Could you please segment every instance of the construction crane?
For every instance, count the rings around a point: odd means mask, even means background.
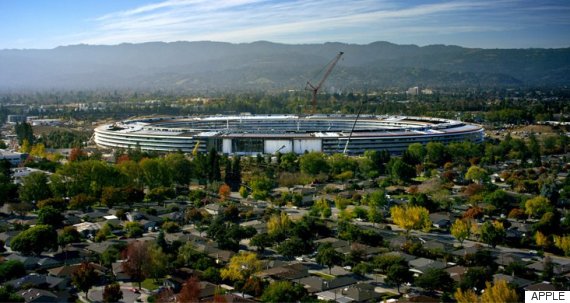
[[[333,60],[329,63],[327,68],[322,78],[318,83],[316,86],[309,82],[308,80],[305,89],[311,91],[312,93],[312,113],[313,115],[316,111],[316,107],[317,95],[320,89],[325,81],[328,77],[339,60],[344,53],[345,52],[339,52]]]

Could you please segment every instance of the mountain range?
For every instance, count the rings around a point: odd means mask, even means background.
[[[486,49],[439,45],[420,46],[412,45],[399,45],[386,42],[376,42],[365,45],[335,43],[290,45],[259,41],[254,43],[235,44],[219,42],[156,42],[105,46],[97,45],[80,45],[64,46],[51,49],[12,49],[0,50],[0,90],[29,89],[33,90],[60,89],[80,90],[85,89],[120,89],[149,90],[162,89],[186,91],[245,90],[289,90],[304,89],[306,82],[318,83],[326,66],[340,50],[345,52],[326,83],[326,90],[366,90],[400,88],[415,86],[435,88],[450,87],[563,87],[570,84],[570,48],[550,49]]]

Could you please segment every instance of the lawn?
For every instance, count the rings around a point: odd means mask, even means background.
[[[149,291],[151,291],[155,290],[161,286],[162,284],[162,279],[159,279],[157,283],[155,280],[156,279],[146,279],[142,282],[141,286]]]

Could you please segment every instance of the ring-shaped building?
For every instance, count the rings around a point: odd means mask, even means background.
[[[282,153],[293,152],[299,154],[309,151],[320,151],[328,154],[341,153],[346,149],[347,153],[355,155],[362,154],[367,150],[386,150],[393,154],[401,154],[412,143],[426,144],[430,142],[440,142],[446,144],[453,142],[468,141],[479,143],[483,141],[484,131],[481,126],[454,120],[437,118],[383,115],[361,115],[358,119],[352,115],[313,115],[309,116],[287,115],[246,115],[226,116],[211,116],[142,118],[122,121],[115,123],[98,126],[95,130],[95,141],[97,145],[106,148],[139,148],[143,150],[166,152],[173,151],[191,152],[196,149],[201,152],[205,152],[213,148],[222,153],[239,155],[272,154],[278,151]]]

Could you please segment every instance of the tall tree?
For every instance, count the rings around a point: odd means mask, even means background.
[[[412,281],[413,279],[412,273],[410,272],[409,267],[398,264],[394,264],[389,267],[387,271],[386,278],[386,282],[395,284],[397,287],[398,293],[400,293],[400,285],[404,283]]]
[[[83,262],[72,274],[71,278],[73,285],[83,292],[87,293],[87,291],[98,281],[98,276],[93,265],[87,262]]]
[[[326,265],[329,269],[330,274],[333,265],[342,262],[342,256],[333,248],[331,243],[322,243],[318,248],[316,258],[317,263],[322,265]]]
[[[26,202],[37,202],[51,197],[51,193],[50,188],[48,184],[48,179],[46,174],[42,172],[33,172],[28,175],[22,178],[22,184],[19,191],[20,200]]]
[[[132,241],[123,251],[122,256],[125,261],[122,264],[123,269],[134,281],[138,282],[139,288],[140,290],[142,282],[147,276],[146,268],[147,264],[151,262],[150,257],[148,253],[148,243],[139,241]]]
[[[40,255],[43,251],[51,249],[57,249],[57,232],[49,225],[35,225],[15,236],[11,241],[10,246],[12,250],[21,252],[22,254],[26,255],[33,254]]]
[[[180,302],[186,302],[190,303],[199,302],[200,286],[199,279],[193,276],[191,277],[185,281],[178,295],[177,296],[177,300]]]
[[[432,224],[429,218],[429,213],[427,209],[423,207],[419,206],[395,206],[390,209],[393,222],[400,227],[406,230],[406,235],[409,235],[410,230],[420,230],[418,229],[428,230]]]
[[[484,242],[490,245],[494,248],[498,244],[502,243],[506,235],[506,233],[503,226],[500,222],[496,221],[492,222],[488,221],[482,225],[481,230],[481,237]]]
[[[463,246],[463,241],[469,237],[471,232],[471,222],[465,219],[456,219],[456,221],[452,224],[451,229],[451,233]]]

